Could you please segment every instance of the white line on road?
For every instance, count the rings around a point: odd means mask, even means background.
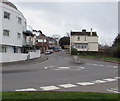
[[[110,88],[112,89],[107,89],[107,91],[116,93],[120,93],[118,90],[119,89]]]
[[[102,79],[109,82],[116,81],[118,79],[109,78],[107,79]]]
[[[51,67],[56,67],[54,66],[48,66]]]
[[[103,67],[105,65],[99,65],[97,66]]]
[[[79,67],[77,68],[85,69],[85,67]]]
[[[98,64],[92,64],[90,65],[98,66]]]
[[[70,69],[70,67],[57,67],[60,69]]]
[[[80,83],[76,83],[79,85],[85,86],[88,85],[92,85],[96,83],[86,82],[82,82]]]
[[[58,86],[66,88],[77,87],[77,85],[71,84],[61,84],[63,85],[58,85]]]
[[[61,88],[54,86],[43,86],[45,87],[40,87],[41,89],[46,91],[51,90],[56,90]]]
[[[115,77],[115,79],[120,79],[120,77]]]
[[[111,66],[114,68],[118,68],[118,66]]]
[[[27,88],[25,89],[19,89],[14,91],[38,91],[36,89],[32,88]]]
[[[96,83],[105,83],[107,81],[99,80],[97,80],[92,82]]]

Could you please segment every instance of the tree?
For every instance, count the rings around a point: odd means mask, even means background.
[[[120,58],[120,33],[119,33],[114,40],[112,47],[112,52],[114,57]]]
[[[62,37],[59,41],[59,43],[61,47],[65,45],[70,45],[70,37]]]
[[[113,45],[113,47],[118,46],[120,46],[120,33],[119,33],[114,40],[112,47]]]

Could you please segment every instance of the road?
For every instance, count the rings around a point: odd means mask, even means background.
[[[76,64],[73,62],[71,60],[72,57],[64,52],[64,51],[60,52],[57,52],[50,55],[48,55],[49,59],[41,63],[42,62],[37,61],[34,63],[28,63],[15,64],[4,66],[2,68],[2,85],[3,91],[72,91],[91,92],[95,92],[114,93],[119,93],[117,89],[118,89],[118,79],[119,81],[118,72],[118,65],[113,63],[101,61],[94,60],[82,58],[80,59],[85,62],[82,64]]]

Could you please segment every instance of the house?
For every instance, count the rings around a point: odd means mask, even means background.
[[[33,28],[31,26],[27,26],[26,28],[27,29],[23,31],[23,33],[25,40],[24,38],[25,42],[23,40],[23,44],[22,53],[34,52],[33,51],[35,52],[36,50],[36,46],[35,48],[36,42],[36,36],[33,32]]]
[[[48,38],[49,48],[52,49],[53,49],[53,47],[57,45],[57,41],[52,37],[46,37]]]
[[[36,47],[39,51],[40,49],[42,53],[43,53],[48,49],[49,45],[48,39],[45,35],[41,33],[39,36],[36,36]]]
[[[34,44],[33,45],[34,41],[34,36],[31,31],[27,29],[27,21],[23,14],[22,14],[14,4],[6,0],[0,0],[0,55],[1,59],[0,57],[0,62],[10,62],[17,61],[26,60],[28,55],[26,51],[24,50],[24,46],[27,47],[27,45],[30,46],[30,44],[33,48]],[[37,56],[41,56],[37,54],[39,54],[39,52],[36,53],[32,53],[32,55],[35,55],[31,57],[34,58]],[[31,46],[29,49],[32,50]],[[33,51],[28,51],[31,52]],[[28,41],[29,39],[29,42]],[[30,43],[31,42],[33,43],[31,43]]]
[[[79,51],[98,51],[98,37],[96,32],[92,32],[92,28],[90,32],[88,32],[84,29],[80,32],[71,31],[70,40],[70,46],[71,48],[75,48]]]

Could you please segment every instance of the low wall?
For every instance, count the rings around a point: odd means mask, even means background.
[[[28,54],[18,53],[0,53],[0,63],[9,62],[23,61],[29,59],[37,58],[40,57],[40,51],[38,50],[35,52],[29,52]]]
[[[29,52],[30,58],[31,59],[35,58],[40,57],[40,51],[38,50],[35,52]]]
[[[0,58],[1,56],[0,63],[7,62],[13,62],[18,61],[27,60],[27,54],[13,53],[0,53]]]

